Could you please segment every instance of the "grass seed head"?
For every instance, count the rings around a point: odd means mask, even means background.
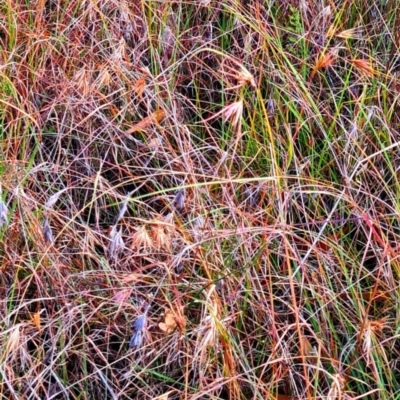
[[[243,112],[243,102],[244,101],[240,100],[238,101],[233,103],[226,106],[222,111],[222,113],[225,119],[231,121],[233,127],[238,127],[239,123],[241,120]]]
[[[132,246],[133,248],[137,248],[150,249],[154,247],[154,245],[153,241],[148,232],[147,228],[143,225],[133,234],[132,239]]]
[[[134,331],[134,332],[130,340],[130,347],[139,347],[142,345],[143,339],[143,331],[141,330],[137,330],[139,331]]]
[[[133,330],[136,331],[144,330],[146,326],[147,318],[146,314],[142,314],[136,319],[132,325]]]
[[[343,31],[335,35],[338,37],[344,39],[362,39],[364,35],[363,33],[363,29],[361,28],[352,28]]]
[[[117,231],[116,225],[115,224],[111,231],[110,235],[109,254],[112,258],[113,257],[117,256],[120,251],[124,248],[125,244],[122,238],[122,228],[121,228]]]
[[[178,191],[174,199],[173,204],[175,208],[175,209],[179,211],[183,209],[185,204],[185,193],[184,189]]]
[[[50,208],[54,206],[58,200],[60,196],[63,191],[60,191],[56,193],[49,197],[45,204],[46,209],[47,208]]]
[[[242,86],[246,84],[249,84],[251,87],[256,88],[257,86],[254,78],[252,74],[243,66],[240,67],[240,72],[238,75],[238,81],[240,86]]]
[[[169,235],[163,226],[156,226],[152,228],[152,234],[155,246],[158,250],[163,249],[170,249],[171,243],[171,239]]]
[[[8,209],[5,203],[0,198],[0,227],[7,223],[8,215]]]
[[[139,316],[137,318],[133,323],[132,326],[133,332],[132,336],[130,340],[130,347],[139,347],[142,345],[144,334],[145,329],[146,331],[147,325],[147,313],[151,305],[147,304],[143,313]]]
[[[126,212],[128,207],[128,202],[126,198],[122,204],[119,211],[116,221],[116,223],[121,220],[124,216]]]
[[[53,235],[49,222],[47,218],[44,219],[42,230],[43,228],[43,234],[45,242],[48,244],[52,243],[54,239]]]

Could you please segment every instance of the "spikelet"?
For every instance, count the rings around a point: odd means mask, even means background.
[[[122,230],[121,228],[117,231],[116,225],[114,225],[110,233],[110,242],[108,250],[109,251],[109,255],[113,258],[117,256],[119,252],[123,249],[125,245],[123,240],[122,237]]]
[[[147,324],[147,313],[150,307],[148,304],[144,312],[139,316],[137,318],[133,323],[132,326],[133,332],[132,336],[130,340],[130,347],[139,347],[142,345],[144,336],[144,331],[146,330]]]
[[[43,230],[43,236],[46,243],[48,244],[52,243],[54,239],[53,235],[49,222],[47,218],[45,218],[42,228]]]
[[[132,248],[136,248],[149,249],[154,247],[154,245],[153,241],[148,232],[146,226],[142,225],[144,226],[139,227],[137,231],[132,235]]]
[[[178,211],[182,210],[184,208],[185,202],[185,190],[183,189],[181,190],[179,190],[176,194],[173,203],[174,208]]]
[[[5,203],[0,198],[0,227],[7,223],[8,217],[8,209]]]

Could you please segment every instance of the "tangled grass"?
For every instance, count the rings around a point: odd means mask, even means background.
[[[400,16],[396,0],[374,2],[269,0],[128,1],[124,0],[7,0],[0,5],[0,226],[0,394],[3,399],[279,399],[396,399],[400,397],[399,346],[400,263],[399,259],[400,171],[399,70]]]

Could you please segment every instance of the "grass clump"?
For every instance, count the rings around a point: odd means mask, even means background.
[[[6,399],[368,399],[394,399],[400,396],[399,355],[399,193],[399,15],[395,1],[326,3],[285,1],[101,1],[63,0],[30,2],[15,0],[0,5],[0,263],[0,394]]]

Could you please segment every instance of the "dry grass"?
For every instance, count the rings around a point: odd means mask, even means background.
[[[395,399],[400,396],[399,349],[399,255],[400,176],[399,61],[400,18],[396,1],[319,2],[303,1],[157,1],[9,0],[0,4],[0,175],[1,179],[0,232],[0,394],[3,399],[292,399]]]

